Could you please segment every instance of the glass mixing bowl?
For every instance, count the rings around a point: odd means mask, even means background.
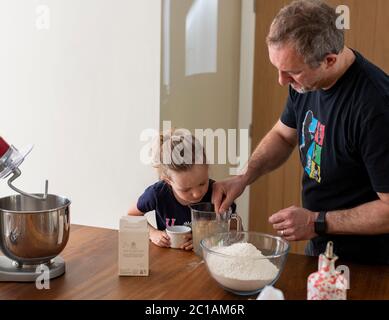
[[[226,290],[238,295],[253,295],[259,293],[265,286],[272,285],[277,281],[284,267],[290,247],[289,243],[284,239],[270,235],[256,232],[229,232],[227,233],[220,233],[201,240],[200,244],[203,252],[203,257],[209,272],[214,279]]]

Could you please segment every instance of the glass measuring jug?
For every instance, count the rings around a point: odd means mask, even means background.
[[[201,252],[200,241],[205,238],[213,235],[218,233],[222,233],[229,232],[231,227],[231,221],[236,220],[236,231],[242,231],[242,222],[240,217],[236,213],[232,213],[232,209],[224,213],[216,214],[213,203],[199,203],[190,206],[191,211],[192,227],[192,233],[193,249],[197,255],[202,256]]]

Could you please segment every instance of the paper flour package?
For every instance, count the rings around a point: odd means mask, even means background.
[[[125,216],[120,219],[119,240],[119,276],[149,276],[149,236],[147,220],[145,216]]]

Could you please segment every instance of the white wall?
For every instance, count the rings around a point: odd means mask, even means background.
[[[35,10],[42,1],[24,0],[2,0],[0,6],[0,135],[18,148],[32,142],[36,147],[21,167],[22,175],[15,184],[22,189],[32,192],[43,192],[44,179],[49,178],[49,192],[68,196],[72,201],[71,223],[117,228],[118,220],[147,185],[155,181],[155,175],[151,168],[140,163],[139,152],[144,143],[139,142],[140,132],[146,128],[159,128],[160,39],[160,24],[161,14],[160,1],[152,0],[47,0],[43,2],[50,10],[50,29],[38,30],[36,26],[45,15]],[[14,193],[6,185],[6,181],[0,181],[0,195],[5,196]]]
[[[241,46],[241,51],[240,55],[241,59],[240,66],[240,81],[239,104],[239,116],[238,129],[249,129],[252,121],[252,108],[253,86],[254,59],[255,33],[255,14],[253,10],[254,0],[242,0],[242,11]],[[249,186],[236,202],[239,209],[239,214],[242,218],[242,220],[245,230],[248,230],[249,220]],[[249,146],[251,146],[251,137],[249,140]]]
[[[170,52],[169,89],[161,82],[161,120],[169,120],[173,122],[173,127],[200,128],[228,128],[249,129],[252,119],[253,73],[254,67],[255,23],[254,0],[223,0],[219,1],[218,70],[216,74],[205,74],[189,77],[185,77],[185,20],[187,12],[192,4],[192,0],[177,0],[171,1],[170,24]],[[237,200],[238,212],[241,217],[245,230],[248,230],[249,220],[249,188],[247,188],[243,195]],[[220,165],[211,167],[211,176],[217,180],[225,178],[229,173],[230,165]],[[251,146],[251,138],[248,145]]]
[[[213,36],[203,44],[194,34],[192,39],[197,39],[199,43],[193,44],[188,42],[186,31],[187,16],[189,12],[193,13],[193,4],[205,4],[189,0],[172,0],[170,15],[170,68],[168,68],[170,75],[170,84],[168,89],[166,85],[161,84],[161,120],[171,121],[173,127],[180,127],[192,130],[209,128],[215,130],[220,128],[225,130],[237,128],[238,124],[240,51],[241,23],[241,0],[222,0],[218,1],[216,40],[216,61],[217,67],[215,72],[210,72],[212,68],[196,65],[202,72],[198,74],[187,76],[186,71],[187,64],[186,53],[186,48],[192,45],[197,48],[189,51],[189,56],[194,52],[201,52],[201,47],[206,46],[214,41]],[[219,180],[229,175],[230,164],[215,164],[210,167],[210,175],[214,180]],[[203,19],[202,23],[207,26],[206,22],[213,19],[213,15],[202,17],[200,13],[197,22]],[[213,53],[208,58],[212,61]],[[163,66],[165,72],[168,66]],[[201,60],[205,57],[196,57]]]

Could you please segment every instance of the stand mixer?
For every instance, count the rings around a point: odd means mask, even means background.
[[[42,272],[46,272],[45,277],[51,279],[62,275],[65,271],[65,261],[57,255],[63,250],[68,241],[70,229],[70,200],[60,196],[48,194],[48,181],[45,182],[45,192],[41,194],[30,194],[19,189],[12,184],[21,174],[19,167],[23,160],[32,151],[32,146],[28,146],[20,151],[0,137],[0,178],[7,178],[12,174],[8,181],[8,186],[19,194],[6,197],[0,199],[0,249],[5,256],[0,256],[0,281],[35,282]]]

